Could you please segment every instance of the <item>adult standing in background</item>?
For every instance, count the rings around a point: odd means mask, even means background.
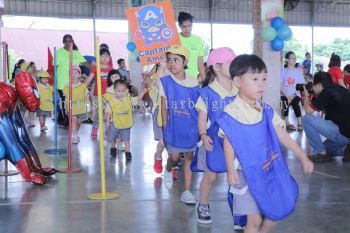
[[[202,39],[198,36],[192,34],[193,16],[186,12],[180,12],[178,18],[178,24],[181,30],[180,35],[181,44],[190,51],[190,55],[189,60],[187,64],[187,68],[186,73],[195,78],[200,74],[200,79],[204,79],[206,75],[205,70],[203,59],[204,55],[204,43]]]
[[[78,48],[74,42],[73,37],[67,33],[63,38],[64,47],[57,50],[57,87],[60,98],[63,104],[65,100],[63,93],[64,88],[69,82],[69,67],[70,47],[72,46],[73,50],[72,57],[72,65],[83,65],[89,67],[90,66],[85,59],[78,50]],[[65,110],[64,104],[60,105],[62,111],[59,112],[58,119],[60,125],[68,126],[68,117]]]

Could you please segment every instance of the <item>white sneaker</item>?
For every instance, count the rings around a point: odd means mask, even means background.
[[[79,139],[78,136],[73,136],[72,139],[72,143],[74,144],[78,144],[79,143]]]
[[[117,144],[117,150],[120,151],[125,151],[125,146],[124,148],[123,144]]]
[[[187,204],[196,204],[196,201],[192,193],[188,190],[187,190],[183,192],[181,196],[181,201]]]
[[[171,189],[173,185],[173,179],[172,172],[168,172],[165,168],[164,175],[164,185],[167,189]]]

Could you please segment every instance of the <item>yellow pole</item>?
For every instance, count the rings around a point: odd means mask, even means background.
[[[95,46],[96,50],[95,55],[96,53],[96,80],[98,96],[98,105],[99,127],[99,133],[100,155],[100,159],[101,181],[101,187],[102,193],[90,194],[87,198],[94,200],[99,199],[97,200],[106,199],[115,199],[119,197],[119,193],[106,193],[106,182],[105,169],[104,148],[104,134],[103,132],[104,128],[103,129],[102,101],[101,78],[100,73],[100,63],[99,42],[99,37],[96,37],[96,42]]]

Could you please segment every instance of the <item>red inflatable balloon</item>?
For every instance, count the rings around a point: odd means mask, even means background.
[[[22,71],[15,77],[15,85],[19,98],[25,107],[31,112],[36,112],[38,109],[40,105],[39,94],[37,86],[34,80],[28,72]]]
[[[15,90],[10,86],[4,83],[0,83],[0,113],[6,112],[10,114],[13,112],[14,108],[16,105],[17,99],[17,95]]]

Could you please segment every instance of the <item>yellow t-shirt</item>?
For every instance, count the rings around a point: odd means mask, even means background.
[[[121,99],[116,98],[113,94],[106,92],[103,96],[104,98],[109,104],[112,110],[113,117],[112,117],[114,125],[116,129],[127,129],[132,127],[133,123],[132,106],[131,102],[131,98],[128,94],[124,99],[119,100]]]
[[[88,111],[86,110],[87,106],[86,95],[88,94],[87,85],[84,83],[79,82],[79,83],[75,85],[73,83],[73,87],[72,94],[73,92],[72,101],[72,115],[77,115],[84,114]],[[69,86],[65,86],[63,92],[66,98],[66,109],[69,109]]]
[[[44,84],[38,83],[38,87],[40,96],[40,110],[45,111],[53,111],[54,107],[53,102],[53,90],[52,86],[48,85],[46,86],[42,85]]]
[[[234,85],[232,85],[232,89],[231,91],[227,91],[224,87],[222,87],[220,83],[215,79],[212,83],[209,84],[209,88],[210,86],[215,92],[219,94],[219,95],[222,100],[229,96],[233,96],[237,95],[238,90],[236,86]],[[208,107],[200,95],[195,106],[198,111],[200,110],[204,112],[207,112],[207,109]]]
[[[112,114],[112,110],[110,105],[107,101],[104,112],[107,113]],[[111,86],[106,89],[106,93],[110,93],[110,94],[114,95],[114,89],[113,85]]]
[[[158,108],[157,119],[157,123],[158,127],[161,127],[162,125],[161,106],[161,99],[159,95],[159,91],[157,85],[156,87],[156,82],[158,82],[158,77],[155,77],[152,81],[149,88],[148,89],[150,98],[151,98],[153,105],[153,109],[155,110],[157,106]],[[155,113],[154,111],[153,114]],[[154,74],[153,76],[155,76]]]

